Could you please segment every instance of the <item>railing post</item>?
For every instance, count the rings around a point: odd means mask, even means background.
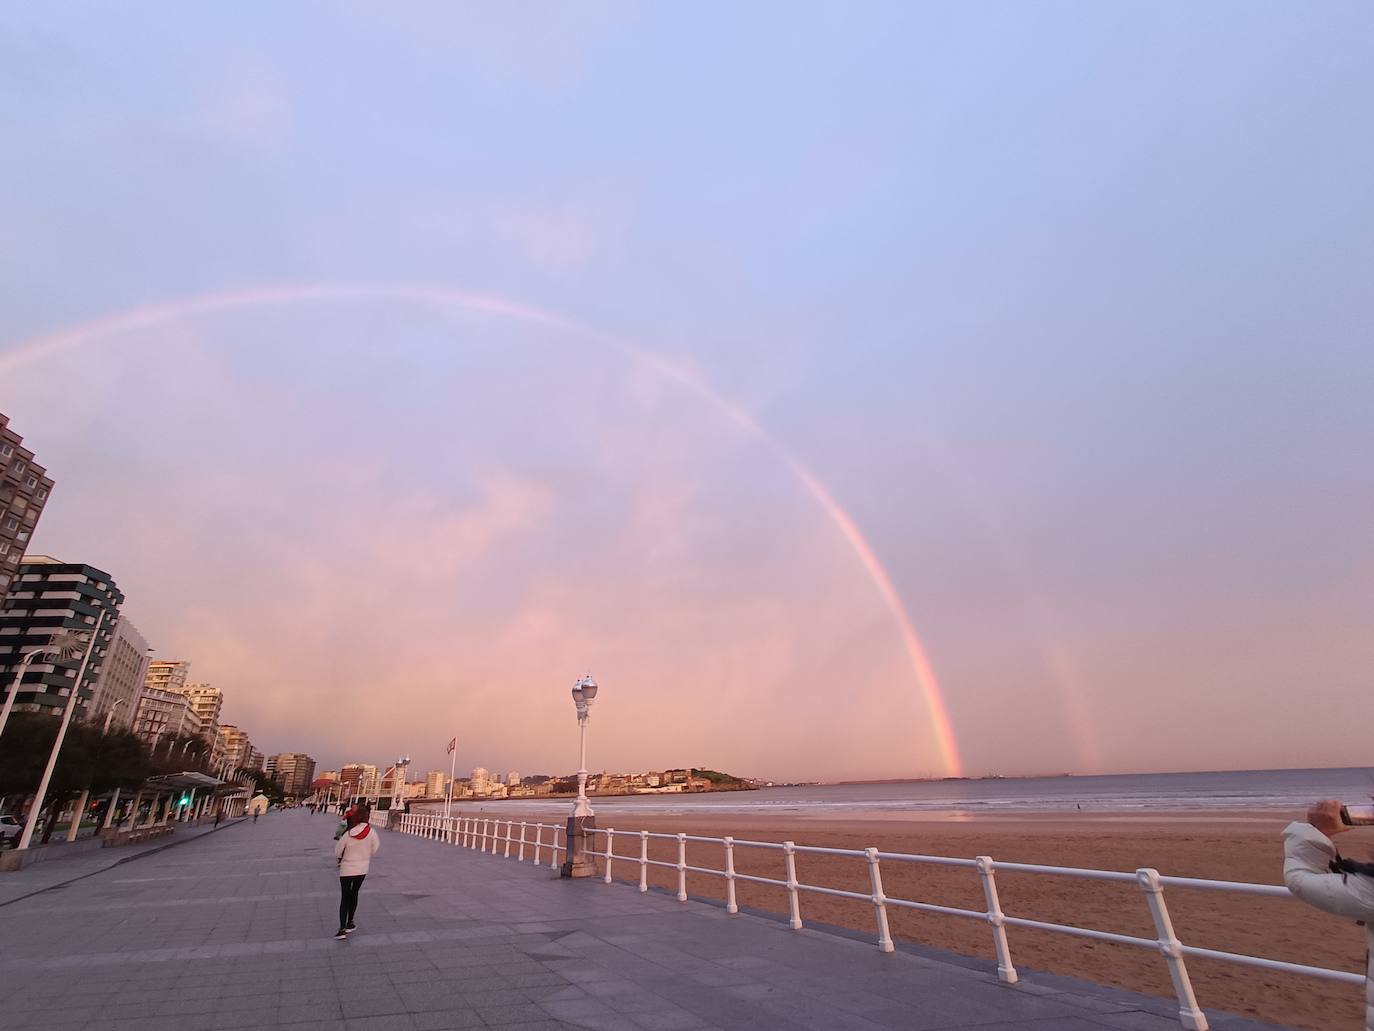
[[[513,830],[513,821],[508,820],[506,826],[505,848],[503,853],[504,858],[509,858],[511,853]]]
[[[451,817],[450,822],[449,842],[450,846],[456,846],[458,842],[458,830],[460,822],[459,817]]]
[[[492,839],[491,830],[491,825],[492,821],[489,817],[483,820],[482,835],[482,844],[480,850],[484,853],[488,851]]]
[[[648,872],[648,852],[649,832],[641,829],[640,836],[640,871],[639,890],[642,894],[648,890],[647,876]]]
[[[878,945],[881,952],[888,953],[895,951],[891,936],[879,865],[878,848],[869,846],[865,851],[870,877],[871,894],[878,928]]]
[[[559,833],[560,827],[556,823],[553,827],[553,836],[551,846],[551,854],[550,869],[558,869],[558,852],[559,848],[558,843]]]
[[[527,823],[523,820],[520,825],[521,831],[519,841],[518,862],[523,862],[525,859],[526,835]]]
[[[999,980],[1005,983],[1014,984],[1018,982],[1019,978],[1010,956],[1008,939],[1005,928],[1005,922],[996,885],[994,871],[994,862],[990,856],[978,856],[975,860],[976,866],[981,878],[987,906],[987,920],[993,931],[994,943],[997,956]]]
[[[1192,1031],[1207,1031],[1209,1025],[1198,1005],[1184,961],[1181,942],[1176,935],[1164,900],[1163,889],[1158,871],[1148,868],[1136,870],[1136,878],[1144,893],[1156,928],[1159,951],[1165,956],[1179,1005],[1179,1017],[1181,1026]]]
[[[608,884],[612,883],[612,869],[614,828],[608,828],[606,832],[606,864],[605,869],[604,882]]]
[[[726,913],[731,914],[738,914],[738,909],[736,894],[736,886],[734,860],[734,840],[732,836],[726,836],[723,840],[725,852],[726,900]]]
[[[677,897],[680,902],[688,901],[686,870],[686,834],[680,832],[677,836],[678,842],[678,861],[677,865],[678,875],[678,890]]]
[[[532,861],[536,868],[539,864],[542,844],[542,836],[543,824],[535,822],[536,836],[534,843],[534,852]]]
[[[795,857],[795,841],[783,841],[786,871],[786,882],[789,898],[790,925],[792,929],[797,930],[803,927],[800,912]]]

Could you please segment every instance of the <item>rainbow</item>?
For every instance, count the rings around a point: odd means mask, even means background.
[[[963,775],[957,741],[941,690],[924,647],[896,587],[857,524],[828,489],[800,459],[755,421],[750,413],[715,390],[701,376],[618,339],[541,310],[492,296],[433,286],[371,284],[309,284],[229,291],[140,306],[25,341],[0,351],[0,377],[51,356],[109,336],[120,335],[196,316],[237,308],[293,303],[347,300],[380,300],[470,311],[560,331],[610,349],[693,392],[765,444],[789,470],[824,511],[859,560],[898,629],[940,753],[939,758],[949,776]]]

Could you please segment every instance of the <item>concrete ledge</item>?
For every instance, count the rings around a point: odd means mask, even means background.
[[[98,838],[90,837],[72,842],[60,841],[31,847],[24,850],[10,849],[0,853],[0,872],[11,872],[48,859],[56,859],[94,851],[103,845]]]
[[[169,824],[123,830],[115,828],[100,831],[102,847],[117,847],[125,845],[142,843],[172,834],[175,828]]]

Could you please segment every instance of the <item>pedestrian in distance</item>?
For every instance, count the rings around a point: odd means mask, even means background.
[[[346,818],[347,829],[336,843],[335,850],[338,863],[341,894],[339,912],[339,927],[335,939],[345,939],[355,928],[354,920],[361,886],[369,870],[372,857],[379,848],[379,836],[358,809],[352,809]]]
[[[214,819],[214,826],[217,830],[221,822],[222,816],[222,812],[217,808],[215,812]]]

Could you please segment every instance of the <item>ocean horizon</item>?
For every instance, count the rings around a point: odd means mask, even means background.
[[[1359,803],[1374,801],[1374,767],[1337,768],[1093,775],[962,780],[853,782],[769,787],[748,791],[666,795],[592,796],[597,813],[683,814],[694,813],[750,813],[758,815],[834,815],[866,813],[941,812],[976,814],[1059,811],[1132,812],[1206,810],[1262,811],[1301,808],[1319,797]],[[514,799],[455,799],[455,807],[495,812],[522,812],[567,806],[568,798]],[[442,803],[427,802],[411,807],[419,811],[442,810]]]

